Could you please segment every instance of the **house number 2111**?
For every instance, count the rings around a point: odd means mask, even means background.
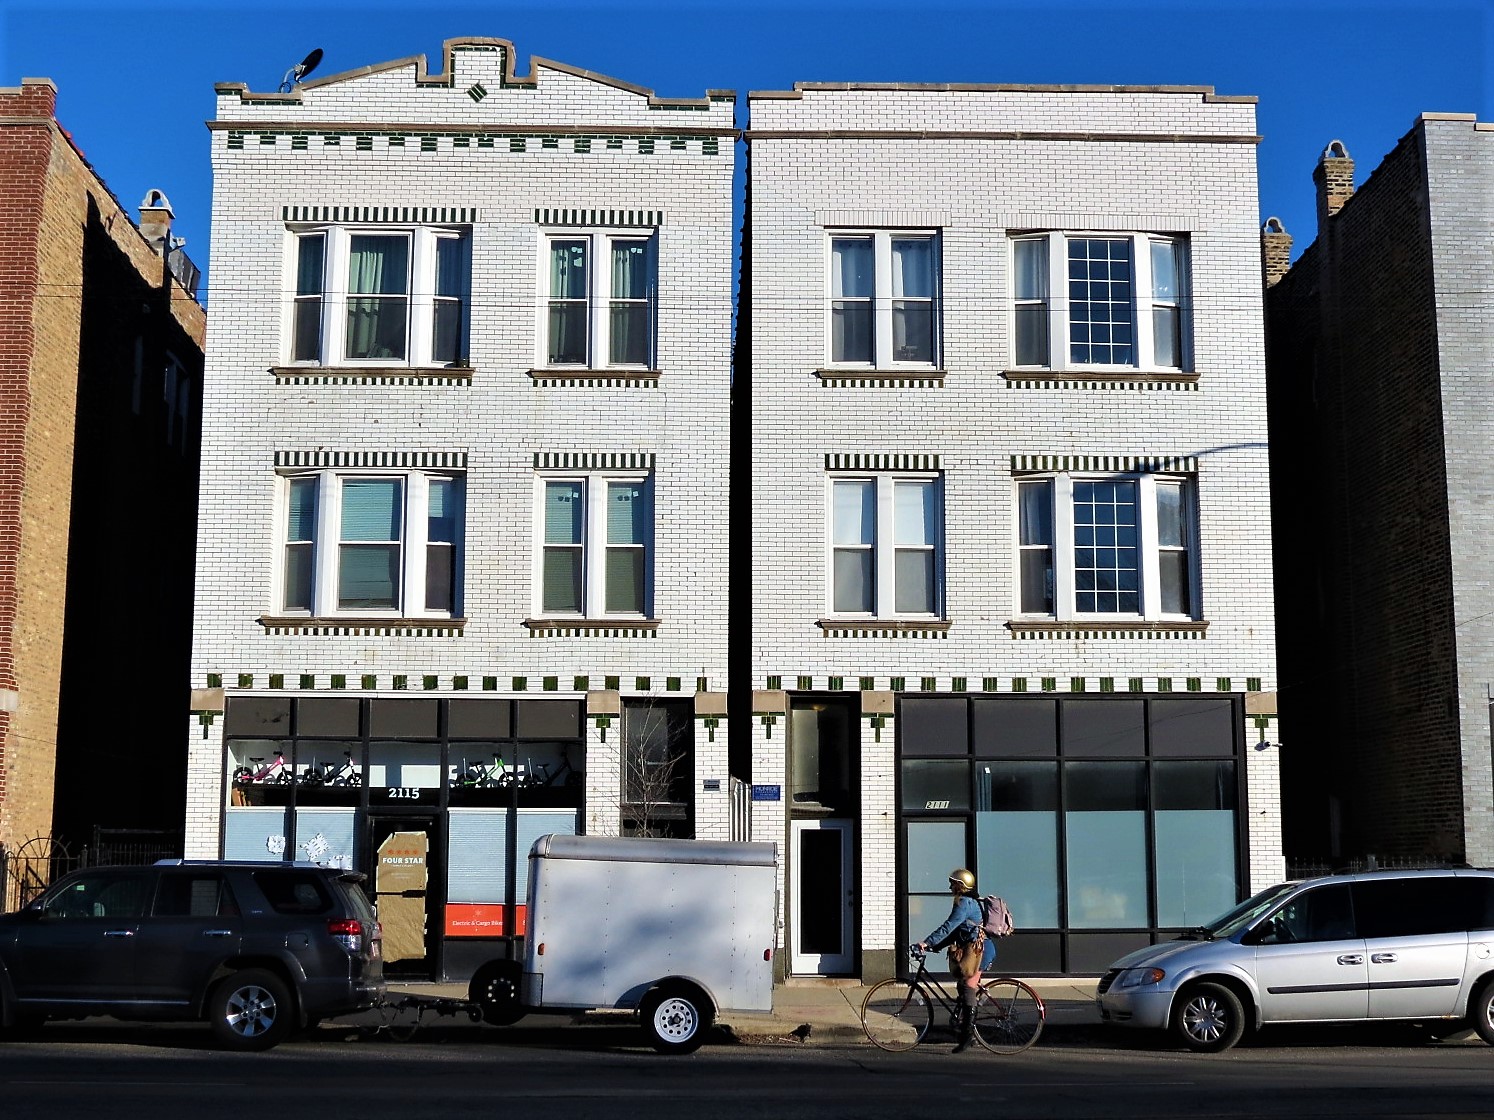
[[[946,800],[927,800],[925,806],[925,810],[943,810],[950,808],[950,801]]]

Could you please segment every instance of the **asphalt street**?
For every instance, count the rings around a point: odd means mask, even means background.
[[[0,1044],[0,1114],[8,1120],[71,1120],[75,1117],[122,1116],[172,1120],[237,1114],[286,1120],[308,1118],[543,1117],[547,1120],[646,1116],[653,1120],[754,1117],[874,1120],[978,1114],[989,1117],[1483,1117],[1494,1113],[1494,1049],[1474,1042],[1432,1043],[1410,1029],[1326,1029],[1267,1035],[1222,1056],[1197,1056],[1166,1048],[1165,1039],[1087,1029],[1056,1030],[1021,1056],[950,1055],[948,1038],[935,1038],[908,1054],[888,1054],[859,1043],[744,1042],[721,1035],[695,1055],[662,1057],[645,1048],[635,1025],[532,1017],[517,1027],[500,1029],[443,1021],[399,1042],[389,1034],[333,1024],[262,1055],[218,1052],[203,1026],[124,1026],[107,1020],[49,1024],[32,1040]]]

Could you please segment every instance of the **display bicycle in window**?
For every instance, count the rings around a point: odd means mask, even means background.
[[[655,365],[654,328],[657,267],[654,236],[635,233],[575,232],[545,238],[546,286],[543,364],[548,367],[623,368],[652,369]]]
[[[1196,525],[1191,480],[1186,477],[1145,474],[1092,476],[1062,473],[1018,480],[1017,486],[1020,613],[1067,619],[1096,616],[1125,616],[1149,619],[1192,619],[1197,612]]]
[[[1015,236],[1011,242],[1013,363],[1016,368],[1183,371],[1192,369],[1191,334],[1189,327],[1189,245],[1186,236],[1132,233],[1081,234],[1053,232]]]
[[[830,238],[829,317],[829,362],[833,365],[862,365],[882,369],[906,365],[933,366],[938,363],[939,283],[938,237],[931,233],[877,231],[864,233],[838,233]]]
[[[293,290],[287,359],[293,364],[337,365],[460,366],[467,365],[470,310],[471,239],[466,228],[422,227],[335,227],[302,228],[293,232]]]
[[[463,478],[457,475],[415,471],[383,473],[326,470],[282,476],[283,562],[279,574],[279,604],[281,611],[325,617],[341,614],[451,617],[456,614],[460,588],[463,515]]]

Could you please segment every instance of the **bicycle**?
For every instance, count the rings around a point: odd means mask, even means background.
[[[249,761],[254,765],[237,767],[232,776],[232,782],[239,785],[260,784],[284,785],[293,783],[294,772],[286,761],[282,752],[277,752],[276,758],[267,765],[258,766],[265,761],[263,757],[251,757]]]
[[[304,786],[345,787],[359,787],[362,783],[362,778],[353,761],[352,752],[346,751],[342,762],[318,763],[314,758],[297,783]]]
[[[861,1008],[861,1023],[871,1043],[882,1049],[895,1052],[910,1050],[924,1039],[934,1020],[935,1001],[948,1013],[951,1028],[958,1026],[958,991],[951,992],[926,969],[927,952],[915,945],[908,950],[918,967],[914,976],[884,980],[868,991]],[[1047,1017],[1042,999],[1029,985],[1013,977],[1000,976],[982,983],[975,1010],[974,1039],[988,1052],[1013,1055],[1033,1045],[1041,1034]]]

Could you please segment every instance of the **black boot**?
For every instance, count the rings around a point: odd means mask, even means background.
[[[958,1042],[951,1052],[958,1054],[968,1049],[973,1041],[975,1008],[977,990],[962,986],[960,993],[960,1003],[957,1020]]]

